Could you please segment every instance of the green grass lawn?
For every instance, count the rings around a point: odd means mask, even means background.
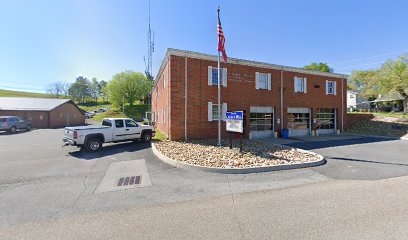
[[[389,112],[373,112],[373,115],[376,116],[390,117],[403,118],[408,118],[408,114],[401,113]]]
[[[137,104],[139,105],[128,106],[130,105],[125,105],[124,114],[122,112],[122,108],[118,107],[110,107],[112,108],[107,111],[102,113],[98,113],[92,118],[97,121],[101,121],[105,118],[115,118],[126,117],[134,119],[142,119],[145,117],[145,113],[147,110],[147,105],[141,104]],[[100,106],[99,106],[95,108],[97,109],[102,107]]]
[[[156,135],[151,139],[158,141],[163,141],[167,139],[167,136],[163,133],[156,129],[155,132],[156,130]]]
[[[34,93],[28,92],[16,91],[0,89],[0,97],[18,97],[35,98],[51,98],[51,96],[50,94],[40,93]]]

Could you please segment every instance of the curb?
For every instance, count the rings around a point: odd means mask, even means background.
[[[224,168],[206,167],[193,165],[180,162],[172,159],[164,155],[156,148],[154,143],[152,143],[152,150],[155,155],[161,160],[166,163],[172,166],[180,168],[196,170],[200,171],[216,173],[225,174],[238,174],[257,173],[275,171],[297,169],[304,168],[313,167],[325,164],[326,162],[323,156],[312,152],[301,149],[296,149],[299,151],[305,153],[313,154],[319,156],[319,160],[313,162],[292,164],[286,164],[271,166],[260,167],[240,168]]]

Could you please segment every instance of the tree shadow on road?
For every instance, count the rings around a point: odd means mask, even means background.
[[[404,166],[408,167],[408,164],[399,163],[385,162],[374,161],[370,160],[356,159],[352,158],[338,157],[330,157],[329,159],[344,161],[351,161],[358,162],[369,163],[380,164],[391,165],[400,166]]]
[[[285,144],[285,145],[302,149],[309,150],[324,148],[342,146],[371,143],[389,141],[393,141],[398,140],[393,138],[371,137],[361,137],[359,138],[346,139],[332,140],[322,141],[300,142]]]
[[[79,150],[74,152],[70,152],[69,155],[76,158],[86,160],[92,160],[100,158],[125,152],[136,152],[150,148],[151,148],[151,143],[133,142],[125,142],[127,143],[110,144],[102,147],[99,151],[95,152],[88,152],[83,150]]]

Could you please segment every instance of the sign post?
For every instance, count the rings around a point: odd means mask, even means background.
[[[244,128],[245,112],[243,111],[237,111],[233,112],[227,112],[226,115],[226,130],[230,135],[230,149],[232,149],[232,133],[240,133],[240,152],[242,152],[242,140],[244,132]]]

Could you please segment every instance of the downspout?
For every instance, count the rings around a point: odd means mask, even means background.
[[[280,127],[281,133],[284,125],[283,122],[284,119],[283,116],[283,105],[284,107],[283,100],[283,70],[281,70],[281,81],[280,98],[281,106],[280,110],[281,110],[280,116],[281,120],[280,123]]]
[[[342,102],[341,106],[342,118],[342,127],[341,132],[344,132],[344,78],[342,78]]]
[[[184,134],[185,139],[186,143],[188,141],[187,132],[187,106],[188,102],[187,100],[188,94],[187,73],[187,52],[185,55],[185,97],[184,95],[185,101],[185,124],[184,129],[185,127]]]

